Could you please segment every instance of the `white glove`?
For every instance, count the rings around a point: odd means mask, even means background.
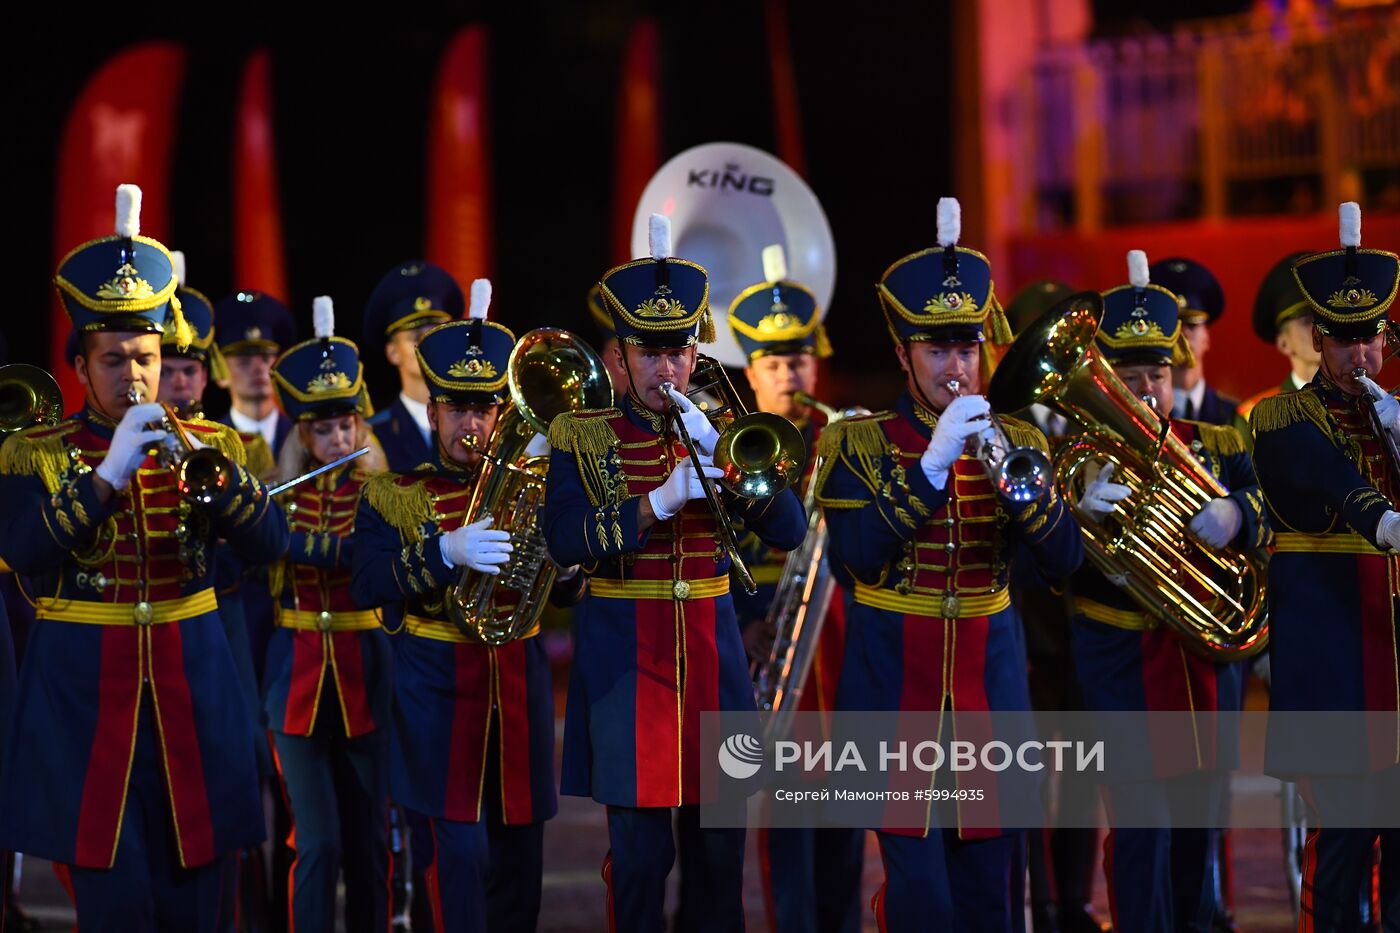
[[[1224,547],[1238,534],[1243,521],[1243,515],[1237,503],[1227,497],[1211,499],[1189,522],[1189,530],[1201,541],[1208,545],[1219,548]]]
[[[1386,392],[1368,376],[1363,374],[1358,378],[1373,401],[1378,419],[1392,434],[1400,433],[1400,402],[1393,396]]]
[[[1378,543],[1387,547],[1392,550],[1400,550],[1400,514],[1395,511],[1388,511],[1382,515],[1377,528],[1376,537]]]
[[[1115,464],[1109,463],[1103,467],[1095,478],[1086,488],[1077,506],[1097,520],[1113,511],[1115,503],[1131,495],[1131,488],[1125,485],[1109,482],[1115,468]]]
[[[928,446],[921,457],[920,466],[931,484],[938,490],[946,486],[948,473],[954,463],[963,453],[968,439],[980,434],[989,435],[993,432],[989,418],[990,406],[985,397],[973,395],[959,397],[951,402],[939,417]]]
[[[525,456],[533,458],[533,457],[546,456],[551,453],[552,448],[544,434],[536,433],[531,440],[525,449]]]
[[[115,489],[121,490],[127,487],[131,477],[146,457],[148,448],[154,443],[165,438],[167,433],[164,429],[152,429],[147,426],[164,416],[164,409],[160,404],[151,402],[139,404],[129,407],[115,430],[106,456],[95,472]]]
[[[705,494],[691,460],[687,458],[679,464],[662,485],[650,491],[647,496],[658,522],[668,520],[678,513],[689,500],[704,498]],[[699,458],[705,475],[714,481],[724,475],[721,469],[714,466],[711,457],[702,454]]]
[[[502,530],[491,530],[492,517],[488,516],[476,522],[443,534],[438,539],[443,560],[450,568],[464,565],[480,572],[491,574],[499,573],[502,565],[507,561],[513,548],[509,532]]]
[[[668,394],[680,410],[680,418],[686,430],[703,455],[712,456],[719,437],[719,433],[706,415],[683,394],[672,388]]]

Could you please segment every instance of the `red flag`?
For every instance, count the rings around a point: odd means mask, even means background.
[[[183,45],[172,42],[149,42],[132,47],[111,58],[91,77],[70,110],[63,130],[58,160],[54,232],[54,269],[69,252],[86,241],[114,233],[116,188],[120,183],[138,184],[142,190],[141,232],[164,242],[169,232],[170,179],[177,107],[188,58]],[[50,367],[63,390],[68,409],[75,408],[84,395],[63,349],[72,326],[55,292],[51,314]]]
[[[289,300],[275,149],[270,55],[265,48],[252,53],[244,68],[236,108],[233,171],[233,287],[237,289],[258,289],[285,301]]]
[[[613,255],[616,262],[621,263],[632,259],[631,238],[634,213],[645,187],[662,163],[662,131],[660,105],[659,30],[655,21],[643,20],[634,26],[628,38],[624,56],[617,109],[612,230]]]
[[[487,37],[483,26],[468,26],[459,31],[449,43],[438,70],[430,119],[427,203],[427,259],[449,271],[464,287],[474,278],[489,276],[492,256]]]
[[[791,50],[785,0],[765,0],[765,12],[773,97],[776,150],[778,157],[800,175],[806,174],[796,77]]]

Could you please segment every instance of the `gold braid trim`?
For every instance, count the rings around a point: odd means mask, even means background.
[[[596,459],[621,443],[608,419],[621,414],[619,409],[606,409],[581,413],[566,412],[555,417],[549,427],[548,438],[550,445],[555,448],[572,451],[579,458]]]
[[[285,586],[287,574],[287,565],[285,561],[276,561],[268,567],[268,585],[271,597],[275,603],[279,598]]]
[[[1048,454],[1048,442],[1044,435],[1035,425],[1011,417],[1001,416],[1000,419],[1004,426],[1012,444],[1018,447],[1031,447]]]
[[[250,473],[262,480],[266,481],[274,472],[276,465],[271,449],[262,435],[257,434],[244,444],[246,455],[246,465]]]
[[[422,541],[421,526],[432,518],[433,504],[431,493],[423,482],[413,482],[406,486],[398,484],[398,474],[386,472],[374,475],[365,482],[362,491],[366,500],[387,523],[399,530],[405,541]]]
[[[70,423],[56,428],[52,426],[37,426],[20,431],[8,438],[0,449],[0,475],[33,475],[41,478],[47,491],[52,493],[58,490],[62,476],[71,465],[65,437],[79,426],[75,423]]]
[[[826,427],[818,438],[817,453],[822,460],[820,470],[815,479],[817,494],[820,498],[826,481],[839,458],[846,453],[859,457],[867,465],[883,456],[889,441],[879,424],[896,416],[894,412],[885,412],[872,415],[843,419]]]
[[[1232,426],[1197,423],[1198,436],[1204,448],[1213,454],[1222,457],[1245,453],[1247,449],[1242,434]]]
[[[1323,434],[1330,438],[1332,433],[1322,401],[1312,392],[1305,389],[1261,399],[1252,412],[1250,419],[1250,428],[1256,434],[1279,430],[1296,423],[1306,421],[1316,425]]]
[[[244,443],[234,428],[219,423],[200,419],[192,419],[183,423],[210,430],[193,432],[193,437],[202,443],[217,450],[235,464],[248,465],[248,456]]]

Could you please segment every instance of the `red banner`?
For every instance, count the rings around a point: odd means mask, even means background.
[[[806,175],[805,157],[796,77],[792,54],[787,16],[786,0],[766,0],[764,7],[772,89],[775,138],[775,155],[800,175]]]
[[[244,68],[237,101],[232,174],[233,198],[233,288],[238,289],[257,289],[285,301],[290,299],[287,278],[275,146],[271,62],[268,50],[260,49],[252,54]]]
[[[177,106],[185,74],[187,54],[182,45],[171,42],[152,42],[135,46],[112,57],[92,76],[72,106],[64,126],[58,158],[54,232],[54,269],[62,258],[83,242],[114,233],[116,187],[124,183],[138,184],[143,191],[141,233],[164,241],[169,232],[170,180]],[[84,395],[63,349],[72,326],[55,292],[52,306],[49,366],[63,390],[67,409],[74,410]]]
[[[612,221],[613,261],[620,263],[632,260],[631,236],[634,213],[645,187],[662,163],[663,151],[660,99],[660,38],[658,25],[653,20],[642,20],[631,29],[625,49],[618,95],[613,185],[614,201]]]
[[[471,279],[490,275],[493,241],[491,220],[488,73],[488,36],[483,26],[469,26],[459,31],[449,43],[438,70],[430,114],[427,201],[427,260],[443,267],[457,279],[465,291]]]

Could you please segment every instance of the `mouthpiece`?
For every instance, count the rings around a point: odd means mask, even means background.
[[[945,385],[947,389],[952,395],[957,396],[961,395],[961,385],[960,380],[955,379],[946,381]]]

